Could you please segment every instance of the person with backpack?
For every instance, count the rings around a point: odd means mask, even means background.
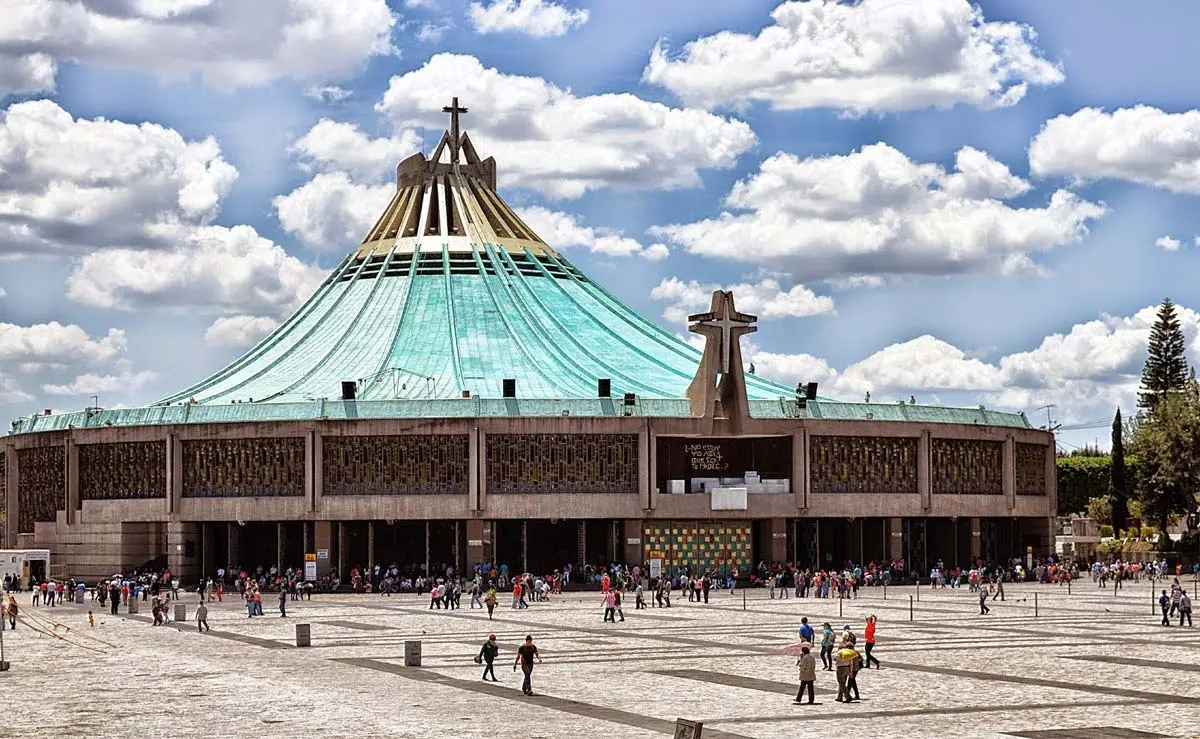
[[[498,682],[494,672],[494,661],[499,651],[495,634],[490,634],[488,638],[483,644],[480,652],[476,659],[476,663],[482,663],[485,665],[482,677],[486,682],[490,673],[492,682]]]

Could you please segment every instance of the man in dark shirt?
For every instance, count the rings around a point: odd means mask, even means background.
[[[518,647],[516,659],[513,666],[515,672],[519,663],[524,675],[524,679],[522,687],[522,692],[526,695],[530,696],[534,695],[531,683],[531,675],[535,660],[540,663],[542,661],[531,635],[526,635],[524,646]]]
[[[485,665],[482,680],[488,680],[489,672],[491,675],[491,681],[498,681],[495,676],[493,662],[499,651],[495,635],[491,634],[482,646],[478,661],[482,661]]]

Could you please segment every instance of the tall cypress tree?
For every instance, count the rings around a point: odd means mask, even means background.
[[[1172,301],[1168,297],[1161,304],[1150,334],[1147,359],[1143,370],[1138,403],[1141,409],[1152,412],[1162,398],[1183,388],[1189,377],[1189,369],[1185,353],[1186,348],[1185,339]]]
[[[1112,515],[1112,525],[1115,531],[1122,529],[1127,525],[1128,511],[1128,493],[1126,479],[1126,470],[1121,412],[1118,407],[1113,421],[1110,472],[1110,496]]]

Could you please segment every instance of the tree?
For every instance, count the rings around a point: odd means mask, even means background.
[[[1135,432],[1132,446],[1139,458],[1143,473],[1139,493],[1143,514],[1164,533],[1172,518],[1192,512],[1196,507],[1196,493],[1200,488],[1200,383],[1190,379],[1181,390],[1161,397],[1153,408],[1140,422]]]
[[[1111,517],[1114,528],[1120,529],[1126,526],[1129,513],[1128,500],[1128,492],[1126,476],[1126,466],[1123,437],[1124,433],[1119,407],[1115,414],[1112,427],[1112,438],[1110,472],[1109,498],[1111,503]]]
[[[1138,403],[1143,410],[1152,411],[1163,398],[1182,389],[1189,379],[1189,369],[1185,353],[1186,342],[1172,301],[1167,297],[1160,306],[1150,334],[1147,359],[1144,366]]]
[[[1114,528],[1118,528],[1111,518],[1113,513],[1110,499],[1106,497],[1096,497],[1088,500],[1086,508],[1087,517],[1095,521],[1101,525],[1112,525]]]

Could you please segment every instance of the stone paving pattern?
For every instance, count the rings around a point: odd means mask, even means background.
[[[112,617],[95,606],[98,627],[89,631],[83,606],[32,609],[22,593],[23,613],[33,612],[113,644],[97,653],[39,635],[24,626],[4,633],[5,654],[13,669],[0,675],[4,737],[415,737],[640,738],[672,735],[675,717],[704,721],[705,739],[856,736],[911,739],[915,737],[1001,737],[1121,739],[1200,736],[1200,630],[1160,627],[1148,583],[1129,585],[1117,595],[1086,583],[1073,587],[1013,585],[988,616],[978,616],[977,598],[965,590],[922,590],[909,607],[914,588],[872,589],[845,603],[813,599],[768,600],[765,592],[714,593],[708,606],[674,598],[672,609],[625,610],[625,623],[603,624],[599,594],[566,594],[517,612],[501,606],[490,624],[481,610],[434,611],[418,596],[336,595],[289,603],[289,619],[280,619],[268,597],[266,617],[249,619],[238,601],[210,605],[211,634],[198,634],[193,622],[153,629],[147,615]],[[836,704],[834,673],[818,671],[817,706],[794,706],[795,659],[782,653],[796,638],[799,619],[853,625],[860,639],[863,619],[872,612],[880,617],[877,653],[884,667],[860,675],[861,704]],[[524,697],[510,663],[526,633],[533,635],[545,660],[534,672],[535,697]],[[489,631],[499,638],[498,683],[484,683],[472,659]],[[423,667],[403,667],[404,641],[423,641]],[[294,624],[312,624],[312,648],[294,648]],[[190,618],[197,596],[185,597]]]

